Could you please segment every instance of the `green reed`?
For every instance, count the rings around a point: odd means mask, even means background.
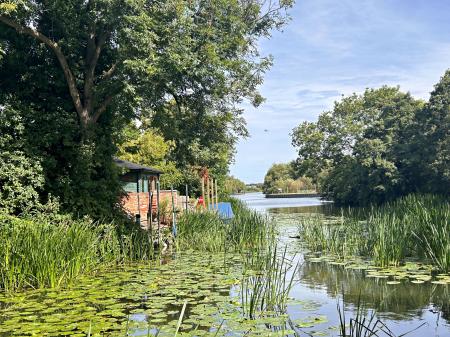
[[[339,317],[339,329],[340,333],[339,336],[346,337],[397,337],[388,326],[378,318],[374,310],[367,310],[361,301],[361,295],[360,295],[356,304],[356,315],[347,319],[345,313],[345,298],[343,293],[342,296],[342,306],[338,298],[337,309]],[[412,332],[418,330],[426,324],[425,322],[411,330],[398,336],[399,337],[407,335]]]
[[[361,255],[371,257],[377,265],[384,267],[403,263],[405,259],[411,257],[431,260],[440,271],[450,271],[450,203],[446,198],[432,195],[410,195],[378,207],[373,207],[353,213],[344,214],[331,223],[325,222],[323,218],[315,217],[304,218],[299,226],[299,232],[307,246],[314,251],[321,251],[333,254],[343,258],[350,255]]]
[[[147,233],[138,228],[119,226],[112,224],[101,224],[85,220],[74,220],[67,216],[55,215],[36,215],[25,217],[16,217],[9,215],[0,214],[0,290],[11,291],[27,287],[56,287],[70,282],[83,273],[92,271],[101,266],[110,263],[121,263],[132,260],[152,258],[154,252],[153,243],[148,238]]]
[[[279,315],[285,313],[290,291],[294,285],[294,278],[299,266],[293,259],[288,258],[286,248],[280,252],[274,240],[269,246],[267,250],[251,251],[243,254],[243,275],[240,289],[242,308],[244,316],[254,320],[258,315],[271,313],[275,315]]]
[[[240,201],[232,200],[234,216],[232,220],[226,221],[222,220],[214,210],[208,211],[196,211],[181,214],[178,220],[178,233],[176,242],[179,249],[191,249],[214,252],[233,251],[242,251],[250,249],[257,249],[260,247],[265,247],[275,234],[273,225],[269,221],[267,217],[255,211],[251,210]]]

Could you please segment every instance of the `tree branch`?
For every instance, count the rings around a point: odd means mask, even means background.
[[[101,104],[97,109],[91,118],[91,123],[96,123],[99,118],[104,111],[105,111],[117,94],[115,94],[106,97]]]
[[[28,35],[42,42],[50,48],[55,54],[63,70],[69,90],[71,96],[81,123],[83,127],[87,126],[89,119],[89,113],[85,110],[81,101],[79,92],[77,88],[75,79],[71,71],[66,58],[63,53],[60,47],[57,43],[38,31],[32,28],[23,26],[7,17],[0,15],[0,22],[1,22],[13,28],[20,33]]]
[[[116,62],[109,68],[111,69],[106,70],[100,77],[100,79],[105,80],[106,80],[110,79],[115,72],[119,64],[119,60],[118,62]]]

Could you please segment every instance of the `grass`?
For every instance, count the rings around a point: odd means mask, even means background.
[[[342,293],[342,304],[341,306],[339,299],[337,303],[337,309],[339,316],[339,329],[340,333],[339,336],[346,337],[402,337],[423,327],[427,323],[424,323],[413,329],[407,332],[397,336],[392,331],[385,323],[378,319],[374,310],[367,310],[361,302],[360,296],[356,305],[356,315],[347,319],[345,313],[345,299]]]
[[[103,225],[85,220],[74,220],[67,216],[55,215],[37,215],[21,218],[8,215],[0,215],[0,279],[0,290],[11,291],[29,287],[35,288],[56,287],[69,283],[81,274],[94,270],[102,265],[140,259],[150,259],[154,254],[153,244],[147,233],[137,228],[130,228],[126,229],[110,224]]]
[[[232,251],[244,251],[266,247],[275,235],[274,228],[267,217],[255,211],[251,210],[240,201],[232,199],[232,205],[234,217],[230,222],[226,222],[220,219],[216,212],[212,211],[190,212],[182,214],[178,220],[178,227],[177,245],[180,250],[193,249],[203,251],[215,252]]]
[[[441,271],[446,272],[450,271],[450,218],[450,202],[443,197],[431,195],[410,195],[379,207],[374,207],[356,212],[348,212],[332,223],[323,222],[323,218],[315,217],[304,218],[299,227],[300,235],[311,250],[330,253],[344,259],[349,256],[360,255],[371,257],[377,265],[384,267],[401,264],[408,258],[429,259]]]
[[[274,226],[265,215],[249,209],[244,203],[235,199],[231,199],[234,217],[230,222],[223,222],[214,211],[192,212],[183,214],[178,221],[178,231],[177,244],[180,249],[193,249],[214,252],[229,252],[240,253],[243,269],[240,291],[241,300],[244,317],[254,319],[260,314],[269,312],[284,313],[288,296],[293,284],[293,279],[298,267],[287,257],[286,248],[281,252],[277,246],[277,240]]]
[[[288,259],[286,248],[279,253],[278,247],[274,243],[270,245],[268,250],[253,251],[246,253],[243,257],[243,263],[244,267],[241,285],[241,301],[244,316],[254,320],[261,314],[266,314],[270,312],[280,315],[286,312],[286,307],[290,291],[294,285],[294,277],[299,267],[292,259]]]

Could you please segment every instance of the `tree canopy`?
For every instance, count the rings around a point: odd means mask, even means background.
[[[449,134],[450,88],[449,83],[450,71],[447,71],[432,93],[428,103],[414,99],[410,94],[401,92],[398,87],[384,87],[377,89],[368,89],[361,95],[354,94],[335,103],[333,110],[322,113],[316,122],[304,122],[294,129],[292,135],[292,144],[298,149],[298,157],[294,166],[299,174],[305,174],[318,182],[322,193],[340,203],[357,204],[380,203],[413,192],[422,191],[427,192],[446,193],[450,191],[450,181],[448,177],[450,163],[448,138]]]
[[[124,129],[132,120],[143,120],[149,129],[156,130],[165,140],[174,144],[168,158],[183,172],[193,171],[193,167],[204,165],[224,176],[233,157],[236,138],[248,135],[239,105],[245,99],[256,106],[263,101],[257,89],[271,63],[271,55],[260,55],[257,41],[270,36],[272,30],[281,28],[288,19],[286,11],[293,3],[289,0],[268,2],[257,0],[224,0],[202,1],[168,0],[155,2],[142,0],[113,0],[61,1],[8,0],[0,2],[0,105],[12,109],[22,118],[24,127],[23,138],[33,156],[41,158],[44,180],[42,197],[49,193],[58,196],[65,209],[80,214],[109,215],[120,191],[116,171],[111,159],[117,152],[115,145],[119,143]]]
[[[293,192],[297,192],[309,190],[314,190],[314,185],[311,179],[306,177],[298,176],[294,168],[294,162],[286,163],[273,164],[269,169],[265,176],[263,186],[263,192],[266,194],[278,193],[282,192],[286,193]]]

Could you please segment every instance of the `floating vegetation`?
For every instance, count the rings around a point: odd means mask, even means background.
[[[156,261],[150,264],[139,264],[120,267],[105,271],[93,277],[83,276],[78,278],[78,282],[65,290],[39,289],[18,293],[14,296],[0,295],[0,336],[46,335],[53,336],[69,335],[73,336],[80,335],[86,336],[90,330],[91,336],[108,335],[123,335],[124,330],[133,335],[147,335],[148,330],[155,334],[160,330],[159,336],[174,335],[178,324],[181,310],[185,307],[184,318],[178,328],[180,333],[196,329],[205,330],[220,326],[221,316],[234,319],[240,317],[239,305],[230,302],[230,290],[239,274],[237,268],[239,257],[229,256],[227,272],[224,271],[223,256],[198,254],[190,251],[167,264],[159,265]]]

